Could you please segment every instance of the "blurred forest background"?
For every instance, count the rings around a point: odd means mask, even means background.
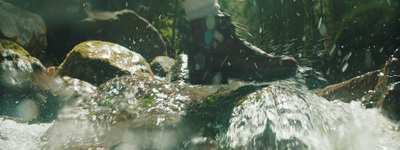
[[[243,38],[269,53],[280,55],[287,55],[295,57],[301,65],[313,68],[323,73],[325,78],[332,84],[346,80],[373,70],[381,69],[389,56],[393,54],[394,50],[400,47],[400,5],[398,0],[219,0],[222,11],[230,14],[233,20],[248,27],[251,34],[250,36],[238,30],[237,31]],[[154,2],[145,0],[142,5],[146,7],[149,13],[143,16],[152,22],[161,32],[167,43],[169,50],[178,53],[183,53],[187,47],[189,26],[184,17],[185,15],[181,0],[166,0]]]
[[[219,0],[222,11],[231,15],[233,21],[247,26],[252,36],[247,35],[239,30],[236,31],[245,39],[269,53],[277,55],[288,55],[296,58],[302,66],[310,67],[322,73],[330,84],[340,82],[373,70],[381,69],[388,58],[400,45],[400,5],[398,0]],[[56,0],[6,0],[15,5],[45,16],[52,16],[44,9],[52,9],[59,10],[50,3],[57,3],[66,8],[71,4],[77,5],[87,11],[118,11],[124,9],[129,9],[133,10],[145,18],[158,29],[166,43],[169,56],[174,57],[181,53],[185,53],[188,48],[190,26],[185,17],[185,12],[183,6],[183,0]],[[69,17],[81,19],[75,14]],[[64,34],[69,32],[61,32]]]

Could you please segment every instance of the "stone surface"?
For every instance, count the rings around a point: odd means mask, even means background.
[[[400,83],[400,51],[398,48],[391,57],[387,61],[385,67],[381,70],[374,71],[338,84],[328,86],[317,94],[329,100],[335,100],[337,99],[345,102],[349,102],[355,100],[362,101],[363,105],[368,108],[377,107],[381,109],[382,113],[386,115],[390,118],[394,120],[400,120]]]
[[[124,148],[122,147],[149,149],[175,149],[187,139],[198,132],[192,132],[183,119],[186,114],[187,107],[193,100],[186,87],[175,84],[164,83],[163,81],[137,76],[125,76],[112,79],[99,86],[93,96],[80,102],[75,105],[75,110],[80,110],[82,117],[77,117],[76,112],[64,112],[55,123],[47,132],[43,138],[47,140],[47,149],[58,149],[67,147],[71,149],[87,149],[91,147],[106,148]],[[63,132],[71,129],[75,129],[70,132]],[[88,145],[84,143],[97,143]]]
[[[175,60],[167,56],[157,56],[150,64],[152,70],[154,74],[161,77],[165,77],[171,69],[174,64]]]
[[[57,108],[59,108],[59,102],[53,92],[49,90],[51,88],[40,84],[43,80],[50,84],[58,84],[52,82],[53,80],[46,75],[44,67],[39,60],[29,55],[30,54],[17,44],[13,42],[4,40],[0,40],[0,90],[0,115],[4,115],[16,117],[21,121],[48,121],[54,119],[57,113]]]
[[[381,75],[379,78],[378,83],[374,90],[374,93],[371,93],[372,95],[371,99],[372,103],[376,103],[377,107],[381,108],[382,112],[390,118],[396,120],[400,120],[400,49],[397,49],[394,53],[389,59],[386,63]]]
[[[62,148],[73,149],[103,148],[107,149],[114,148],[122,148],[127,147],[131,148],[154,149],[182,149],[208,147],[211,148],[216,148],[216,143],[212,140],[217,132],[212,125],[221,119],[225,121],[229,120],[230,110],[234,108],[235,103],[246,95],[258,89],[252,86],[243,86],[239,84],[231,85],[199,86],[194,86],[178,83],[170,83],[160,80],[144,77],[127,75],[127,76],[118,77],[108,81],[99,86],[91,96],[85,99],[77,101],[67,109],[68,111],[62,111],[60,115],[53,125],[48,130],[42,138],[46,143],[46,149],[58,149]]]
[[[33,56],[38,56],[45,50],[47,45],[46,34],[46,28],[45,24],[43,20],[40,16],[26,11],[1,0],[0,1],[0,38],[5,38],[13,41],[18,43],[24,48]]]
[[[359,100],[372,89],[373,91],[378,81],[380,71],[378,69],[377,71],[371,72],[361,76],[356,77],[344,82],[328,86],[318,93],[318,95],[323,97],[329,100],[340,100],[346,102],[350,102],[354,100]]]
[[[117,44],[112,43],[108,42],[96,41],[88,41],[82,43],[78,45],[69,53],[67,57],[64,61],[59,67],[59,74],[62,76],[69,76],[75,78],[77,78],[95,85],[100,85],[108,80],[118,76],[129,75],[133,75],[151,77],[153,76],[153,74],[148,63],[140,54],[133,52],[126,48]]]
[[[121,10],[123,11],[107,12],[88,12],[88,18],[84,19],[78,26],[81,27],[78,31],[78,33],[88,39],[107,41],[119,44],[131,50],[140,54],[150,63],[156,56],[165,56],[167,55],[165,43],[156,29],[145,19],[140,16],[134,12],[130,10]]]

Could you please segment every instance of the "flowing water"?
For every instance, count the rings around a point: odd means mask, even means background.
[[[359,102],[345,103],[338,101],[330,102],[313,94],[307,90],[295,85],[288,85],[282,82],[277,82],[250,94],[244,98],[239,105],[234,107],[228,126],[220,131],[215,138],[216,147],[219,149],[317,149],[333,150],[340,149],[360,150],[377,149],[400,149],[400,133],[399,124],[393,122],[386,118],[376,109],[364,109]],[[0,149],[42,149],[46,142],[51,141],[63,141],[55,139],[42,141],[41,139],[45,131],[55,123],[30,124],[21,123],[3,118],[0,122]],[[78,130],[74,125],[59,131],[68,138],[78,140],[87,133],[94,135],[96,131],[89,126],[82,126],[85,122],[81,122]],[[88,140],[86,144],[90,145],[90,142],[96,142],[96,140]],[[162,146],[155,146],[162,150]],[[133,148],[128,145],[128,149]],[[122,136],[128,136],[126,133]]]
[[[271,86],[248,96],[249,100],[244,102],[241,106],[235,108],[230,119],[230,125],[226,133],[220,135],[218,139],[222,144],[220,145],[236,149],[323,149],[327,150],[342,149],[362,150],[373,149],[400,149],[400,142],[399,125],[394,123],[383,117],[377,109],[368,109],[362,108],[360,102],[345,103],[338,101],[329,102],[322,98],[303,90],[295,89],[287,89],[276,86]]]

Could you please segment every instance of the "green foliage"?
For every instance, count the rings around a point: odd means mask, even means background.
[[[141,14],[158,29],[161,35],[166,43],[168,54],[169,57],[176,58],[177,55],[187,50],[188,46],[189,26],[185,18],[185,14],[183,6],[183,1],[179,0],[149,0],[142,3],[148,10],[146,14]]]

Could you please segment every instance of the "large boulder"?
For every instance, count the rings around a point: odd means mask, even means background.
[[[90,148],[123,149],[129,147],[129,149],[175,149],[186,139],[197,133],[191,131],[185,123],[184,117],[186,114],[187,105],[192,102],[192,97],[184,87],[174,84],[163,83],[162,81],[138,76],[124,76],[112,79],[101,85],[98,88],[91,98],[89,98],[76,104],[75,107],[80,107],[82,117],[76,117],[76,112],[65,112],[61,114],[59,118],[43,137],[47,142],[46,148],[51,149],[60,149],[64,148],[71,149],[86,149]]]
[[[73,47],[82,42],[89,40],[98,40],[107,41],[119,44],[141,54],[149,63],[157,56],[166,55],[166,47],[160,35],[153,25],[133,11],[138,10],[141,6],[142,0],[131,0],[125,1],[117,0],[113,1],[97,0],[34,0],[27,2],[23,0],[8,0],[9,2],[32,12],[39,14],[44,20],[47,26],[48,48],[46,51],[46,56],[50,56],[43,60],[47,64],[58,65],[64,60],[66,55]],[[129,10],[122,10],[124,9],[131,9]]]
[[[157,56],[167,55],[165,43],[164,42],[156,28],[150,23],[145,19],[140,16],[134,12],[130,10],[121,10],[123,11],[107,12],[88,12],[89,17],[85,19],[78,25],[82,27],[78,32],[88,39],[100,40],[113,42],[121,45],[131,50],[141,54],[149,63]]]
[[[57,85],[57,82],[46,76],[46,70],[39,60],[29,55],[30,54],[17,44],[13,42],[4,40],[0,40],[0,66],[1,64],[0,73],[0,115],[4,115],[16,117],[21,121],[48,121],[54,119],[57,113],[57,108],[59,108],[59,101],[57,101],[57,97],[53,92],[48,89],[54,89],[54,86],[43,86],[42,81],[46,81],[48,85],[53,84]]]
[[[33,56],[38,56],[45,50],[47,46],[46,35],[46,28],[45,24],[43,20],[40,16],[26,11],[1,0],[0,1],[0,38],[4,38],[15,41],[24,48]]]
[[[68,76],[86,81],[90,83],[95,85],[99,85],[103,83],[112,78],[125,75],[136,75],[141,76],[152,77],[153,74],[148,63],[139,53],[133,52],[126,48],[117,44],[112,43],[108,42],[96,41],[88,41],[82,43],[78,45],[69,53],[67,57],[62,64],[58,67],[59,75],[64,76]]]
[[[190,148],[211,147],[216,148],[212,140],[217,132],[214,127],[217,121],[223,117],[225,121],[229,120],[230,111],[238,100],[249,93],[254,92],[255,88],[241,87],[241,85],[194,86],[183,84],[170,83],[155,79],[129,75],[115,78],[106,82],[99,86],[93,95],[81,101],[77,101],[71,109],[77,111],[63,111],[53,125],[47,131],[42,138],[46,143],[46,149],[86,149],[91,148],[122,149],[126,148],[133,149],[186,149]]]

